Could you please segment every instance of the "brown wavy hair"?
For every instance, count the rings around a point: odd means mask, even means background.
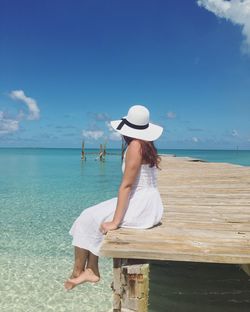
[[[160,156],[158,154],[157,149],[155,146],[153,141],[147,141],[136,139],[140,142],[141,148],[141,150],[142,160],[151,167],[152,167],[156,166],[158,169],[161,160]],[[124,139],[127,146],[129,145],[132,140],[134,140],[134,138],[126,137],[128,136],[123,136],[123,140]]]

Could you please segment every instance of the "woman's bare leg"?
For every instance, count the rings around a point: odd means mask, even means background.
[[[71,275],[71,278],[65,281],[64,285],[65,289],[72,289],[75,285],[76,284],[72,283],[72,279],[76,278],[80,276],[82,272],[84,272],[86,264],[88,259],[89,253],[89,251],[75,246],[75,259],[73,271]]]
[[[69,280],[65,282],[65,288],[68,290],[72,289],[76,286],[85,282],[89,282],[94,283],[98,282],[100,279],[100,277],[98,265],[98,257],[93,254],[90,251],[87,263],[86,269],[80,273],[77,277],[69,279]]]
[[[86,269],[91,269],[95,276],[96,276],[100,278],[100,276],[98,264],[99,257],[90,252],[89,251],[89,256],[87,264]]]
[[[78,277],[81,273],[81,272],[85,270],[85,269],[89,254],[89,251],[82,248],[76,247],[75,248],[75,259],[73,271],[71,277],[72,278]]]

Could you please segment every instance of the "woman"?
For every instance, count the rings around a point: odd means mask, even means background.
[[[73,237],[72,243],[75,247],[75,261],[72,276],[65,283],[65,288],[69,290],[79,284],[86,282],[98,282],[100,278],[98,266],[98,257],[101,244],[105,234],[109,231],[115,230],[119,227],[136,228],[144,229],[149,228],[159,223],[162,217],[163,207],[162,202],[156,184],[156,173],[160,160],[153,142],[162,135],[163,128],[149,122],[149,112],[146,107],[139,105],[135,105],[130,108],[126,117],[122,118],[121,120],[111,121],[111,126],[122,135],[128,145],[125,155],[122,168],[124,173],[121,184],[119,188],[118,197],[102,202],[83,211],[81,215],[77,218],[72,227],[70,233]]]

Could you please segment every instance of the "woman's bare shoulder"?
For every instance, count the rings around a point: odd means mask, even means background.
[[[139,140],[133,139],[135,140],[131,141],[128,147],[126,155],[130,158],[130,157],[134,158],[132,157],[137,157],[141,158],[141,145]]]
[[[137,153],[141,151],[141,145],[139,140],[133,139],[135,140],[131,141],[128,147],[127,152],[130,153]]]
[[[135,139],[133,139],[130,143],[128,147],[131,149],[140,149],[141,148],[141,144],[139,140]]]

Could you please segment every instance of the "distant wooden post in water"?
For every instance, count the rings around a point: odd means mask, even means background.
[[[86,160],[85,152],[84,147],[84,141],[82,141],[82,147],[81,156],[81,160]]]
[[[101,143],[100,145],[99,152],[96,151],[92,152],[86,152],[85,149],[85,145],[83,140],[82,142],[81,158],[82,162],[84,159],[85,161],[87,160],[86,155],[97,155],[97,157],[93,159],[95,160],[99,160],[103,162],[105,161],[106,154],[107,155],[121,155],[122,160],[124,155],[125,150],[125,146],[123,141],[122,143],[121,152],[107,152],[107,147],[106,149],[107,143],[106,141],[103,145]]]
[[[146,260],[162,260],[234,264],[240,264],[243,270],[250,276],[250,167],[246,167],[224,163],[213,163],[203,162],[196,159],[162,156],[161,169],[159,173],[159,189],[161,193],[165,208],[162,224],[151,229],[144,230],[124,229],[109,232],[106,236],[101,249],[101,255],[114,258],[114,270],[113,291],[114,295],[113,306],[113,312],[137,311],[142,312],[147,312],[148,288],[148,276],[149,268]]]

